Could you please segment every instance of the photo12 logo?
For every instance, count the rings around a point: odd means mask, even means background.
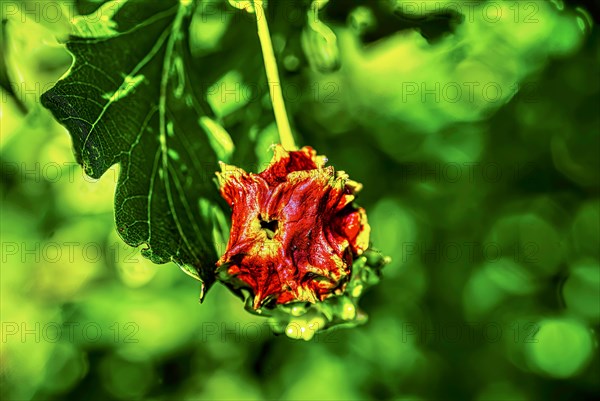
[[[509,21],[515,23],[524,23],[531,24],[540,22],[539,18],[541,8],[540,3],[546,0],[526,0],[504,1],[440,1],[426,0],[416,1],[396,0],[392,3],[394,11],[403,15],[417,15],[419,16],[431,14],[453,14],[462,15],[465,21],[471,23],[481,20],[487,23],[499,23],[503,21]]]
[[[28,342],[39,343],[43,342],[56,343],[60,341],[73,343],[77,342],[90,343],[95,343],[99,342],[108,343],[120,343],[127,344],[139,342],[137,335],[139,331],[139,325],[134,322],[113,322],[102,324],[95,322],[43,322],[24,322],[8,321],[1,323],[2,343],[15,342],[27,343]]]
[[[403,322],[401,343],[414,342],[421,344],[434,343],[443,343],[454,344],[463,343],[467,344],[476,343],[495,343],[503,340],[516,343],[537,343],[538,339],[535,337],[539,330],[539,325],[534,322],[503,324],[499,322],[436,322],[429,324],[418,322]]]

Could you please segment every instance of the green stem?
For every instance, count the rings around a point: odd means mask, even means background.
[[[261,15],[259,15],[259,9],[261,2],[256,0],[252,0],[257,23],[258,34],[261,46],[270,94],[281,143],[284,149],[289,150],[293,150],[297,149],[295,144],[287,114],[283,97],[276,60],[274,53],[268,25],[266,18],[266,14],[261,6]]]

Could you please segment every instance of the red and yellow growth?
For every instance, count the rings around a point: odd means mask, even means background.
[[[304,147],[297,151],[286,151],[279,145],[275,145],[273,158],[268,168],[259,174],[249,173],[237,167],[221,164],[221,171],[218,175],[221,194],[232,208],[232,225],[227,249],[216,265],[226,277],[224,281],[236,288],[248,288],[253,296],[253,306],[255,310],[293,302],[316,303],[334,295],[342,294],[351,275],[353,261],[368,248],[370,229],[364,209],[354,206],[353,201],[361,185],[353,181],[342,171],[335,172],[333,167],[325,167],[326,159],[310,147]]]

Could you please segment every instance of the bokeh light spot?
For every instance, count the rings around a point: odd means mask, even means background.
[[[539,330],[527,347],[529,361],[534,368],[547,375],[558,378],[567,378],[577,374],[584,368],[591,358],[593,349],[592,337],[588,328],[576,320],[560,319],[549,319],[539,322]]]

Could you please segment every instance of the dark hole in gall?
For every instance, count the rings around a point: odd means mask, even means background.
[[[269,239],[273,239],[278,227],[278,221],[276,220],[267,221],[260,218],[260,225],[261,229],[265,230],[266,234]]]

